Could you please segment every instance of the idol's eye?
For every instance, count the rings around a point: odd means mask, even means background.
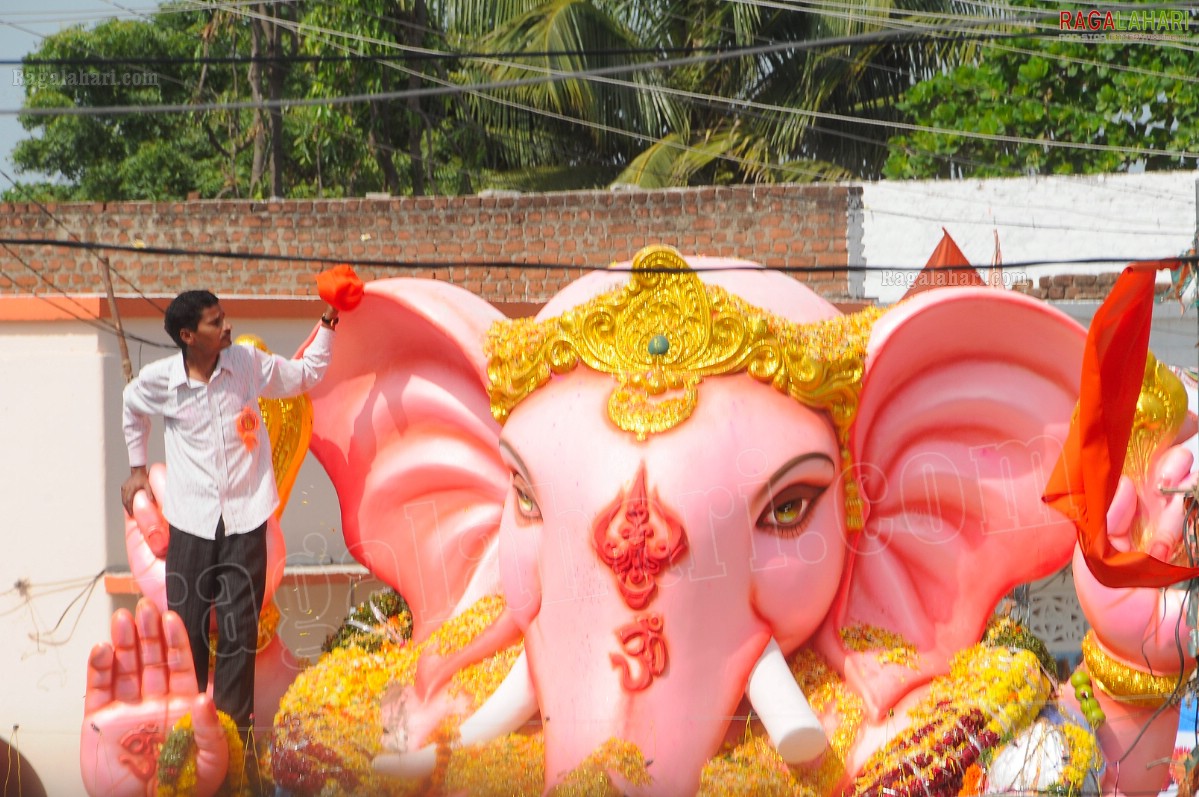
[[[815,503],[827,488],[826,484],[795,483],[773,495],[770,502],[763,511],[757,522],[758,527],[764,531],[785,537],[796,536],[803,531]]]
[[[520,517],[529,520],[536,520],[541,519],[541,511],[536,501],[532,496],[532,490],[522,475],[513,472],[512,479],[512,484],[517,512]]]

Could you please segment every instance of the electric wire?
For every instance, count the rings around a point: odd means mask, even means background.
[[[0,237],[0,246],[42,246],[135,253],[142,256],[161,255],[328,265],[351,263],[359,266],[398,270],[441,269],[452,266],[487,267],[535,271],[560,269],[582,272],[596,271],[618,273],[631,271],[631,267],[614,267],[607,263],[592,265],[559,261],[535,261],[517,262],[512,260],[477,258],[459,258],[447,260],[388,259],[290,254],[241,250],[158,246],[55,239]],[[1029,267],[1043,265],[1065,266],[1168,261],[1199,263],[1199,254],[1139,255],[1133,256],[1111,256],[1058,259],[1036,259],[1004,262],[1003,268]],[[757,266],[722,266],[716,271],[759,271],[763,268],[779,272],[807,274],[909,270],[921,271],[924,265],[868,265],[847,264],[831,266],[803,266],[781,265]],[[945,266],[945,270],[964,271],[986,266]]]
[[[252,17],[266,19],[273,23],[284,25],[294,32],[305,33],[301,28],[306,27],[312,28],[314,26],[305,26],[300,23],[245,11],[241,11],[235,8],[229,8],[237,13]],[[1134,151],[1130,154],[1158,154],[1172,156],[1185,156],[1191,153],[1177,153],[1166,151],[1147,150],[1140,148],[1126,148]],[[1039,139],[1024,140],[1024,143],[1036,143],[1048,146],[1070,146],[1070,143]],[[738,104],[738,103],[709,95],[696,95],[692,99],[703,99],[722,104]],[[411,49],[395,43],[350,36],[361,41],[365,40],[376,44],[380,44],[401,49]],[[855,117],[834,117],[843,121],[873,123],[878,123],[877,120],[866,120]],[[1080,141],[1079,145],[1083,148],[1104,149],[1113,149],[1108,145],[1096,145]],[[642,91],[654,89],[641,84],[627,83],[616,81],[619,85],[626,85]],[[446,91],[460,90],[460,86],[443,81],[443,86]],[[967,135],[961,131],[941,131],[951,135]],[[783,109],[775,107],[767,109],[775,112],[782,111],[792,111],[796,109]],[[558,117],[565,121],[575,121],[572,117],[562,115]],[[338,31],[325,31],[318,28],[316,29],[333,34],[342,35]],[[646,136],[643,140],[655,141],[652,137]],[[555,73],[559,76],[569,75],[571,73]],[[428,50],[420,53],[420,55],[431,54]],[[193,111],[197,106],[192,105],[187,107]],[[293,101],[280,101],[282,105]],[[817,176],[817,173],[809,172],[810,176]],[[415,74],[408,70],[402,69],[410,74]],[[423,75],[426,80],[432,76]],[[400,93],[408,96],[408,91]],[[140,109],[148,106],[136,106]],[[778,168],[789,168],[783,165]],[[537,109],[529,109],[537,113]],[[619,131],[610,129],[613,133]],[[828,131],[837,134],[838,131]],[[258,103],[251,103],[251,105],[258,105]],[[219,9],[226,6],[218,6]]]
[[[416,96],[436,96],[462,89],[477,91],[520,86],[562,79],[582,78],[647,92],[707,101],[735,110],[753,108],[773,113],[797,115],[857,124],[874,125],[904,130],[1058,148],[1116,152],[1125,154],[1199,158],[1199,152],[1175,151],[1042,139],[964,131],[817,111],[779,106],[742,99],[730,99],[658,85],[637,83],[608,77],[608,73],[617,74],[636,70],[638,65],[601,68],[569,72],[526,64],[525,69],[542,73],[541,77],[516,79],[464,87],[457,85],[382,93],[378,96],[398,99]],[[773,43],[746,48],[749,54],[776,52],[782,49],[810,49],[806,43]],[[844,41],[887,40],[891,35],[862,34],[853,36],[827,38],[820,42]],[[662,61],[651,64],[655,69],[673,65],[677,62],[688,64],[702,62],[716,58],[694,57]],[[372,44],[408,49],[402,45],[364,37],[348,36]],[[301,34],[300,27],[312,27],[289,21],[278,20],[277,24],[286,25]],[[239,11],[247,16],[258,17],[253,12]]]
[[[695,149],[679,142],[663,142],[659,139],[654,139],[653,137],[621,130],[610,126],[602,125],[598,125],[599,128],[615,134],[630,135],[643,141],[649,142],[662,143],[666,146],[674,147],[679,149],[695,151]],[[291,23],[293,32],[298,31],[303,35],[305,31],[300,30],[300,26],[296,25],[289,20],[282,20],[272,17],[265,17],[274,23]],[[808,170],[801,170],[796,168],[794,164],[789,165],[778,165],[777,168],[785,168],[789,169],[793,172],[802,171],[814,177],[819,176],[819,173]],[[552,117],[567,122],[581,123],[581,120],[561,114],[553,114]],[[733,161],[743,165],[748,165],[741,159],[721,154],[717,157]],[[519,108],[528,112],[538,113],[542,113],[540,110],[519,104],[514,104]],[[385,42],[374,40],[378,43],[398,47],[402,46],[391,42]],[[838,131],[821,131],[826,133],[830,133],[834,135],[847,135]],[[411,157],[411,154],[394,148],[389,148],[404,155]],[[237,4],[225,4],[226,5],[217,7],[233,6]],[[721,98],[714,98],[722,102],[726,102]],[[260,15],[254,14],[253,16],[264,18]],[[952,156],[949,161],[953,162]],[[431,77],[426,75],[426,79]],[[590,124],[596,126],[594,122]],[[495,98],[489,98],[494,101]]]
[[[9,246],[9,241],[0,241],[0,245],[8,254],[41,282],[80,310],[84,315],[77,314],[68,308],[53,302],[46,295],[36,293],[31,287],[29,295],[51,305],[61,312],[87,325],[107,333],[115,335],[119,334],[115,326],[91,315],[89,309],[83,305],[72,295],[58,286],[41,272],[30,264]],[[133,334],[126,331],[123,336],[145,345],[166,349],[175,348]],[[1,273],[15,286],[20,287],[18,282],[8,273],[0,269]]]
[[[0,174],[16,189],[22,192],[26,197],[28,201],[36,205],[42,213],[49,217],[52,221],[75,240],[79,240],[77,235],[24,186],[19,183],[4,170],[0,168]],[[127,277],[106,259],[96,256],[97,261],[105,268],[115,275],[147,303],[160,313],[165,313],[165,308],[148,297]]]
[[[904,123],[868,119],[843,115],[766,105],[745,100],[730,100],[720,97],[658,86],[654,86],[613,79],[607,79],[597,75],[591,75],[592,79],[641,91],[652,92],[657,91],[698,100],[706,100],[716,105],[727,106],[731,105],[741,109],[752,107],[778,113],[790,113],[821,118],[831,118],[842,121],[898,127],[942,132],[949,135],[959,135],[970,137],[990,138],[996,140],[1006,140],[1010,143],[1026,143],[1057,147],[1112,151],[1122,149],[1111,145],[1092,144],[1088,142],[1065,142],[1048,139],[1031,139],[1015,137],[992,136],[971,131],[958,131],[930,128],[918,125],[909,126]],[[268,17],[272,21],[285,27],[300,35],[306,35],[305,27],[325,33],[341,34],[314,26]],[[1123,148],[1131,154],[1157,154],[1175,157],[1190,155],[1199,158],[1199,153],[1177,153],[1169,151],[1156,151],[1143,148]],[[412,49],[392,42],[351,35],[347,37],[375,45],[389,46],[405,50]],[[550,69],[533,66],[525,66],[530,71],[544,72],[547,76],[567,76],[583,73],[565,73]],[[458,85],[443,81],[439,81],[447,91],[453,91]],[[238,11],[239,13],[256,18],[263,18],[254,12]],[[662,143],[661,139],[646,136],[645,140]],[[643,135],[624,130],[624,134],[636,137]],[[413,74],[409,69],[402,67],[395,67],[408,74]],[[807,170],[802,170],[811,176],[818,176],[818,173]],[[564,121],[573,121],[573,117],[561,116]],[[778,47],[778,42],[760,47]],[[417,92],[436,91],[418,88]],[[604,126],[612,132],[621,132]],[[478,97],[478,92],[470,92]],[[687,145],[677,145],[685,149]],[[668,144],[674,147],[675,141]],[[412,96],[409,92],[404,96]],[[781,165],[777,168],[787,168]]]

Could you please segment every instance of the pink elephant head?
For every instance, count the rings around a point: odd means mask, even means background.
[[[525,656],[481,714],[492,728],[511,729],[538,711],[545,730],[546,778],[554,784],[612,737],[636,744],[649,762],[652,794],[694,794],[702,767],[719,749],[746,698],[786,761],[806,760],[824,747],[785,659],[803,644],[815,644],[879,716],[914,688],[946,670],[950,654],[977,641],[996,602],[1010,587],[1061,568],[1073,544],[1073,527],[1041,506],[1039,496],[1074,406],[1083,332],[1066,317],[1028,298],[990,290],[934,291],[889,311],[845,315],[788,276],[736,261],[689,258],[659,246],[639,253],[630,270],[592,273],[566,288],[533,319],[507,320],[472,294],[438,283],[398,279],[369,284],[363,306],[342,321],[329,374],[316,392],[313,448],[338,488],[350,549],[379,576],[408,596],[420,635],[489,591],[502,591],[508,607],[499,625],[523,636]],[[903,662],[881,656],[876,639],[890,639],[911,652]]]

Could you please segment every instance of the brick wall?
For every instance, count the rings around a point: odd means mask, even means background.
[[[1119,275],[1118,271],[1096,274],[1063,274],[1039,277],[1035,286],[1031,281],[1016,282],[1012,284],[1012,289],[1042,300],[1055,301],[1090,301],[1101,302],[1107,298]],[[1157,294],[1162,295],[1170,291],[1171,287],[1168,283],[1160,283],[1155,286]]]
[[[494,302],[542,302],[586,268],[630,258],[642,246],[665,242],[687,253],[746,258],[771,266],[844,267],[854,242],[847,241],[850,205],[860,205],[861,188],[822,186],[746,186],[639,192],[590,191],[547,194],[261,202],[201,201],[182,203],[92,203],[39,206],[32,204],[0,204],[0,238],[40,238],[181,249],[235,251],[356,261],[419,262],[423,267],[411,270],[359,265],[363,278],[408,275],[451,281]],[[308,295],[314,292],[311,276],[324,266],[300,261],[230,260],[203,255],[102,252],[118,273],[113,285],[119,296],[136,294],[130,283],[148,295],[172,295],[184,289],[203,287],[223,295]],[[12,250],[61,291],[82,294],[103,292],[99,259],[89,251],[48,246],[13,246]],[[55,292],[5,249],[0,248],[0,293]],[[847,293],[846,272],[796,275],[829,298],[842,299]],[[551,264],[548,268],[527,268],[528,263]]]

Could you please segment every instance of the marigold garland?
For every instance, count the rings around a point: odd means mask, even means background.
[[[464,794],[473,797],[540,797],[544,789],[544,741],[542,732],[532,734],[510,734],[483,744],[453,749],[445,777],[445,791],[450,794]]]
[[[792,773],[803,792],[818,795],[830,794],[835,785],[844,780],[846,773],[844,763],[857,738],[865,713],[865,704],[860,696],[851,692],[837,672],[833,670],[821,656],[813,651],[803,650],[793,658],[791,668],[801,692],[808,696],[809,704],[818,714],[836,716],[837,725],[830,735],[830,749],[816,763],[792,768]]]
[[[1088,775],[1101,769],[1103,765],[1103,760],[1095,734],[1077,724],[1068,722],[1059,728],[1065,737],[1068,757],[1058,783],[1063,794],[1072,797],[1081,794]]]
[[[449,691],[451,695],[468,694],[475,708],[479,708],[507,676],[523,649],[523,644],[517,644],[466,667],[454,674]]]
[[[765,736],[754,735],[726,754],[712,759],[702,770],[700,785],[697,797],[728,797],[732,795],[745,795],[749,797],[817,797],[823,794],[797,782],[786,764]]]
[[[157,778],[157,797],[189,797],[194,793],[197,783],[196,761],[198,749],[195,743],[191,714],[187,713],[176,723],[159,752]],[[225,778],[217,793],[218,797],[249,797],[250,791],[245,769],[244,747],[238,729],[230,716],[218,711],[218,718],[229,749],[229,759]]]
[[[877,651],[876,659],[883,664],[894,664],[916,670],[919,666],[919,655],[915,645],[896,632],[877,626],[859,623],[840,629],[839,634],[843,643],[847,649],[859,652]]]
[[[413,683],[418,660],[427,649],[444,654],[461,649],[495,621],[505,606],[501,596],[485,597],[465,612],[444,624],[421,645],[404,644],[384,629],[363,636],[380,641],[371,651],[349,641],[346,647],[334,648],[296,678],[281,702],[275,721],[275,736],[270,757],[277,784],[299,795],[352,795],[356,797],[404,797],[423,791],[421,782],[399,780],[374,773],[371,762],[381,752],[384,733],[380,701],[391,685],[409,686]],[[452,687],[468,694],[479,706],[507,673],[520,650],[509,649],[496,656],[497,662],[486,660],[474,666]]]
[[[978,794],[984,779],[984,773],[980,765],[976,763],[969,766],[963,774],[962,781],[962,786],[959,792],[959,797],[973,797]]]
[[[609,739],[557,785],[548,792],[548,797],[622,797],[623,793],[612,781],[611,773],[615,772],[633,786],[647,786],[652,782],[642,753],[634,743],[616,739]]]
[[[462,649],[497,618],[505,604],[494,595],[440,628],[421,646],[387,641],[371,654],[355,646],[332,651],[301,676],[280,705],[275,754],[285,779],[306,771],[311,778],[302,783],[280,783],[298,795],[411,797],[416,794],[540,796],[545,779],[543,733],[510,735],[481,745],[462,747],[452,743],[460,717],[452,716],[433,738],[439,749],[435,776],[420,782],[374,777],[370,762],[381,751],[383,731],[378,699],[393,685],[411,685],[419,657],[427,650],[443,656]],[[980,645],[956,655],[948,675],[933,680],[926,697],[909,714],[911,726],[874,754],[850,790],[859,797],[970,797],[977,794],[989,753],[1002,741],[1029,724],[1048,700],[1051,686],[1033,652]],[[803,650],[792,659],[792,672],[815,711],[838,722],[830,736],[830,750],[812,764],[788,768],[756,722],[747,726],[745,741],[710,760],[701,774],[699,795],[786,795],[790,797],[829,797],[845,779],[845,759],[857,739],[864,715],[864,704],[818,654]],[[611,739],[550,791],[551,797],[616,797],[620,792],[614,777],[639,786],[653,782],[640,750],[630,742]],[[522,649],[519,644],[454,675],[449,694],[466,696],[477,707],[495,690]],[[1072,784],[1085,782],[1095,748],[1094,738],[1076,728],[1071,743],[1079,752],[1062,776],[1064,796]],[[903,639],[882,629],[861,627],[846,641],[884,652],[908,649]]]
[[[856,797],[951,797],[961,792],[965,770],[989,750],[1032,721],[1050,697],[1051,684],[1044,675],[1036,656],[1027,650],[1013,650],[977,645],[954,656],[949,675],[934,680],[926,697],[909,713],[911,725],[870,757],[855,785]]]
[[[1024,625],[1008,615],[995,616],[988,624],[983,642],[992,647],[1004,647],[1025,649],[1033,653],[1047,673],[1055,676],[1058,670],[1056,661],[1043,641],[1033,633]]]

